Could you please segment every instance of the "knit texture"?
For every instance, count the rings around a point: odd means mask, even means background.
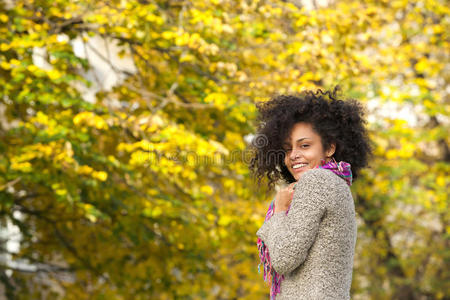
[[[292,202],[287,212],[270,213],[270,208],[265,222],[258,231],[257,235],[264,245],[267,256],[270,252],[270,266],[264,265],[264,278],[270,278],[272,289],[275,283],[277,288],[271,291],[271,299],[278,299],[350,299],[349,294],[352,276],[354,250],[356,242],[356,223],[353,199],[349,187],[351,183],[351,173],[344,176],[335,174],[331,168],[311,169],[304,173],[296,184]],[[260,252],[260,257],[265,254]],[[276,272],[271,272],[271,267]],[[273,200],[271,206],[273,208]]]

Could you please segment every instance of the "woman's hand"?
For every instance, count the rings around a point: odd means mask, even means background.
[[[286,211],[291,203],[293,196],[294,191],[293,186],[294,186],[296,182],[289,184],[287,187],[283,188],[277,192],[277,193],[274,206],[274,213],[282,211]]]

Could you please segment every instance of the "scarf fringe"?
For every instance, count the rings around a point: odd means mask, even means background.
[[[280,288],[282,279],[284,281],[284,275],[279,275],[273,268],[270,261],[270,258],[268,249],[259,237],[257,243],[259,255],[261,261],[258,266],[258,273],[260,273],[261,264],[263,264],[263,268],[264,272],[263,277],[264,281],[269,283],[270,289],[270,293],[271,299],[275,299],[275,295],[281,292]]]

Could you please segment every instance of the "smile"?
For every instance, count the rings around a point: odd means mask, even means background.
[[[303,163],[299,164],[296,164],[292,166],[293,169],[296,170],[294,169],[299,169],[304,167],[308,165],[307,163]]]

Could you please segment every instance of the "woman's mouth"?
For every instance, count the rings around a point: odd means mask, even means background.
[[[304,169],[308,164],[306,163],[300,163],[293,165],[292,168],[294,171],[300,171]]]

